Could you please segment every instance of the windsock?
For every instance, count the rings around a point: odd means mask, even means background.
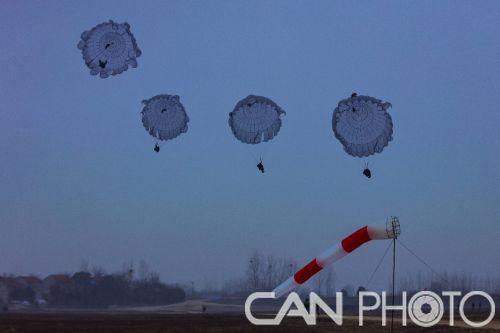
[[[393,239],[397,238],[400,234],[400,225],[397,216],[388,218],[384,227],[368,226],[361,228],[345,238],[339,243],[331,247],[315,258],[299,270],[292,276],[273,290],[276,298],[283,296],[305,282],[322,269],[345,256],[357,248],[370,240]]]

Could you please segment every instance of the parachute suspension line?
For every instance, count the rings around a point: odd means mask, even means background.
[[[265,143],[261,145],[262,147],[261,151],[260,152],[260,159],[263,161],[265,158],[267,154],[269,148],[270,142],[263,142]]]
[[[167,142],[168,141],[160,140],[154,140],[155,144],[155,146],[160,146],[158,147],[163,148],[164,146]]]
[[[365,284],[366,288],[368,288],[368,287],[376,273],[380,267],[390,248],[392,244],[390,243],[389,243],[383,255],[380,259],[376,267],[370,276],[368,280]]]
[[[262,162],[264,162],[267,151],[267,147],[268,148],[266,144],[259,145],[264,147],[262,149],[258,149],[259,154],[258,156],[252,151],[248,145],[245,145],[246,148],[248,152],[252,157],[254,161],[256,164]],[[251,145],[254,146],[256,145]]]
[[[255,155],[250,149],[248,146],[249,145],[245,145],[246,148],[248,152],[252,157],[254,161],[256,164],[259,163],[259,159],[257,159]]]
[[[363,169],[367,168],[369,169],[373,169],[375,165],[375,159],[373,156],[369,158],[368,157],[363,159],[362,166]]]

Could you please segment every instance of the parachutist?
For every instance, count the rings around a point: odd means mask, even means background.
[[[282,125],[282,121],[281,116],[285,114],[285,111],[269,98],[261,96],[249,95],[237,103],[232,112],[229,113],[228,123],[235,138],[244,143],[254,145],[273,140],[278,134]],[[257,167],[261,174],[265,172],[264,166],[261,158],[259,162],[253,153],[252,155],[254,162],[258,162]]]
[[[266,172],[264,170],[264,166],[262,162],[262,160],[259,160],[261,161],[257,164],[257,167],[261,172],[262,173]]]
[[[110,21],[99,24],[90,29],[82,33],[77,46],[81,51],[86,65],[89,69],[91,75],[99,75],[102,79],[123,73],[130,67],[134,68],[137,67],[137,58],[141,56],[141,51],[138,47],[134,36],[130,30],[130,26],[127,22],[121,23],[117,23]]]
[[[353,92],[355,93],[352,93],[350,98],[353,98],[357,96],[357,93]],[[353,106],[352,111],[352,112],[356,112],[356,110]]]
[[[142,123],[146,131],[155,139],[154,151],[158,153],[160,150],[159,142],[171,140],[188,131],[188,126],[189,118],[177,95],[170,95],[164,94],[162,95],[157,95],[149,99],[141,101],[145,105],[141,113]],[[166,122],[162,112],[169,115],[168,122]]]
[[[388,102],[384,102],[374,97],[359,95],[352,93],[350,98],[343,99],[338,104],[333,113],[332,122],[332,128],[336,138],[342,145],[346,153],[354,157],[363,158],[382,152],[389,144],[393,139],[393,124],[391,116],[387,111],[392,105]],[[372,178],[372,173],[368,165],[367,163],[361,170],[364,176],[368,178]]]
[[[363,171],[363,175],[368,178],[371,178],[371,172],[369,168],[365,168]]]

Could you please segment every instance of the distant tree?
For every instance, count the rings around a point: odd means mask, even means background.
[[[343,295],[347,297],[355,295],[354,294],[354,287],[351,285],[346,285],[341,291]]]
[[[125,276],[131,281],[133,280],[135,271],[134,266],[134,262],[132,261],[128,262],[126,262],[122,264],[122,272],[121,274]]]
[[[91,271],[90,270],[89,261],[88,259],[85,259],[81,261],[80,266],[80,271],[87,272]]]
[[[25,287],[19,288],[12,290],[9,294],[9,298],[12,300],[22,301],[26,301],[30,303],[33,303],[35,298],[35,292],[31,286],[27,286]]]
[[[257,291],[262,285],[261,279],[263,275],[264,271],[263,266],[263,261],[262,254],[256,250],[248,260],[247,271],[247,275],[248,283],[250,291]]]
[[[324,295],[323,291],[325,282],[325,278],[323,272],[318,273],[320,274],[316,274],[315,278],[314,276],[315,285],[315,289],[316,293],[320,295]]]
[[[325,280],[326,290],[326,296],[329,297],[335,296],[334,295],[336,288],[335,286],[336,282],[336,275],[334,270],[332,266],[328,266],[325,270],[325,274],[326,276]]]
[[[132,297],[133,303],[137,304],[146,305],[158,305],[175,303],[184,301],[186,297],[184,290],[178,287],[173,286],[169,286],[158,281],[138,281],[134,286],[132,290]]]
[[[129,296],[129,285],[127,280],[125,277],[118,275],[105,275],[96,282],[95,288],[93,288],[93,296],[97,304],[94,304],[99,307],[107,307],[111,305],[119,305],[126,304],[127,297]]]
[[[366,291],[366,288],[362,286],[359,286],[356,292],[356,296],[359,296],[360,292],[362,292]]]
[[[270,255],[266,257],[266,261],[264,264],[264,270],[263,289],[268,290],[272,289],[277,282],[276,279],[278,271],[279,261],[278,259],[273,256]]]
[[[102,267],[98,266],[93,266],[92,269],[92,274],[95,279],[98,279],[102,277],[106,274],[106,272]]]
[[[243,296],[246,294],[247,286],[247,282],[245,278],[241,277],[242,278],[236,278],[226,281],[222,286],[222,293],[227,296]]]
[[[139,264],[138,272],[139,280],[147,280],[149,277],[149,265],[143,260],[141,260]]]
[[[92,276],[89,272],[85,271],[81,271],[73,274],[72,279],[77,285],[89,285],[92,280]]]

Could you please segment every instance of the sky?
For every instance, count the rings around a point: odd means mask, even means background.
[[[123,263],[145,261],[167,282],[220,282],[243,275],[250,254],[256,249],[264,253],[295,258],[301,265],[328,247],[365,224],[382,224],[389,215],[399,216],[402,232],[400,240],[437,270],[499,277],[500,229],[500,133],[499,129],[500,69],[500,1],[40,1],[0,0],[0,248],[0,273],[45,275],[57,272],[75,272],[84,261],[111,271],[120,270]],[[394,139],[383,153],[364,160],[345,154],[331,129],[332,112],[339,101],[354,92],[392,102],[391,114],[394,124]],[[142,52],[137,68],[104,80],[90,74],[77,47],[81,32],[109,19],[128,22]],[[270,97],[287,112],[279,135],[269,143],[249,148],[234,138],[226,120],[235,103],[250,94]],[[152,151],[155,140],[145,131],[140,121],[141,101],[158,94],[178,94],[191,119],[188,132],[164,144],[159,155]],[[365,245],[335,265],[338,283],[363,284],[388,245],[382,241]],[[397,251],[398,274],[413,274],[427,269],[402,249]],[[388,259],[373,282],[382,286],[390,275]],[[252,154],[264,156],[266,174],[258,173]],[[370,180],[360,175],[365,162],[369,162],[373,176]]]

